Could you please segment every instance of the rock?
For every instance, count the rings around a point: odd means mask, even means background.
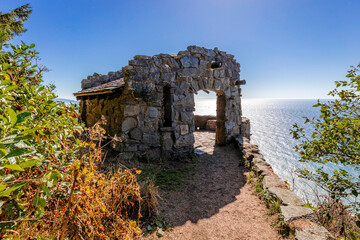
[[[148,116],[150,118],[157,118],[158,116],[158,109],[154,107],[147,107],[146,116]]]
[[[168,133],[163,133],[162,140],[162,149],[165,151],[170,151],[172,148],[173,144],[173,140],[171,136],[171,132],[166,132]]]
[[[159,147],[161,146],[160,141],[160,137],[159,135],[151,134],[144,134],[143,137],[143,143],[150,146],[155,147]]]
[[[263,176],[265,176],[270,174],[270,170],[269,172],[268,166],[266,166],[262,164],[254,164],[253,166],[255,171],[260,175]]]
[[[206,130],[215,131],[216,131],[216,120],[208,120],[206,124]]]
[[[147,152],[147,155],[150,160],[160,160],[161,156],[161,150],[158,148],[151,148],[153,149],[149,149]]]
[[[195,123],[195,127],[199,127],[200,129],[205,130],[206,128],[207,122],[210,120],[216,120],[216,116],[210,115],[195,115],[194,118]]]
[[[269,194],[271,194],[277,198],[285,205],[304,205],[304,204],[303,200],[298,197],[294,192],[288,189],[284,189],[275,187],[272,187],[267,190],[271,193]]]
[[[137,126],[137,120],[134,118],[131,117],[127,118],[123,121],[121,130],[124,132],[128,132],[129,131]]]
[[[288,223],[301,218],[309,220],[315,222],[317,222],[317,218],[315,214],[312,209],[306,207],[296,206],[281,206],[281,212],[284,218],[284,221]]]
[[[142,131],[138,128],[134,128],[136,129],[131,130],[129,134],[130,134],[130,138],[134,139],[135,140],[141,140],[142,138]]]
[[[194,57],[182,57],[180,60],[182,65],[184,66],[182,67],[189,68],[187,67],[197,68],[199,65],[199,59]]]
[[[138,150],[138,146],[133,144],[126,144],[124,148],[124,151],[127,152],[136,152]]]
[[[138,105],[125,105],[124,110],[124,115],[127,116],[135,116],[139,114],[140,110],[140,106]]]
[[[285,187],[287,186],[283,180],[282,180],[277,176],[265,176],[263,182],[263,187],[266,189],[273,187]]]
[[[194,136],[193,134],[188,134],[186,135],[180,136],[175,142],[174,147],[176,148],[180,148],[192,145],[194,142],[195,141]]]
[[[180,128],[180,134],[183,135],[190,133],[189,132],[189,126],[187,125],[181,125]]]
[[[301,231],[300,230],[296,230],[295,233],[295,239],[298,240],[323,240],[334,239],[333,237],[324,227],[320,226],[316,226],[316,227],[307,228]]]

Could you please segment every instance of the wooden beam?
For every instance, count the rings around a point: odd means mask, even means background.
[[[78,97],[83,96],[98,95],[110,93],[113,93],[113,90],[103,90],[105,91],[92,92],[88,92],[80,93],[82,92],[78,93],[74,93],[74,96]]]

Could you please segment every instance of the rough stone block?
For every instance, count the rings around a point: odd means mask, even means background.
[[[150,149],[147,151],[147,155],[150,160],[160,160],[161,156],[161,150],[158,148],[152,148],[154,149]]]
[[[181,125],[180,128],[180,134],[183,135],[190,133],[189,132],[189,126],[187,125]]]
[[[195,140],[194,141],[194,137],[193,134],[189,134],[181,136],[176,140],[176,141],[174,145],[175,148],[180,148],[190,146],[192,146]]]
[[[159,135],[151,134],[144,134],[143,136],[143,140],[144,144],[146,144],[153,147],[158,147],[162,146],[160,144],[160,137]]]
[[[254,164],[254,170],[259,174],[262,176],[266,176],[270,174],[268,167],[262,164]]]
[[[132,130],[131,130],[129,134],[130,134],[130,138],[137,140],[141,140],[142,138],[142,133],[141,129],[137,128],[136,128]]]
[[[157,108],[153,107],[147,107],[146,116],[150,118],[157,118],[159,113]]]
[[[265,176],[263,182],[263,187],[266,189],[273,187],[286,187],[286,185],[284,181],[282,180],[277,176]]]
[[[136,127],[137,127],[137,123],[138,124],[136,119],[131,117],[127,118],[123,121],[121,130],[124,132],[127,132]]]
[[[295,233],[295,239],[298,240],[325,240],[334,239],[333,237],[324,227],[320,226],[314,226],[316,227],[307,228],[303,230],[296,230]]]
[[[140,106],[138,105],[125,105],[124,110],[124,115],[127,116],[135,116],[139,114],[140,110]]]
[[[183,67],[187,68],[190,67],[197,68],[199,65],[199,59],[194,57],[182,57],[180,60]]]
[[[300,205],[304,205],[304,203],[302,199],[297,196],[294,192],[288,189],[285,189],[274,187],[268,189],[268,190],[270,193],[271,194],[280,200],[285,205],[295,205],[293,206]]]
[[[313,222],[317,222],[317,218],[315,214],[312,209],[306,207],[296,206],[281,206],[281,212],[284,218],[284,221],[288,223],[301,218],[309,220]]]

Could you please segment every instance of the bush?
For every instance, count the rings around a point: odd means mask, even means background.
[[[36,65],[37,53],[34,49],[34,44],[29,46],[23,43],[17,46],[11,45],[11,51],[1,51],[0,66],[0,202],[1,209],[0,216],[0,238],[8,238],[31,239],[39,236],[52,239],[59,238],[102,238],[106,239],[121,238],[139,238],[141,231],[136,222],[140,217],[140,204],[141,200],[139,187],[136,181],[137,170],[118,171],[113,175],[105,175],[98,171],[96,164],[103,158],[100,148],[93,143],[93,136],[104,133],[101,128],[95,127],[91,129],[88,141],[80,140],[83,135],[83,128],[78,122],[77,108],[72,105],[67,106],[63,103],[54,101],[56,97],[53,91],[55,87],[51,85],[47,86],[42,85],[42,73],[44,69]]]

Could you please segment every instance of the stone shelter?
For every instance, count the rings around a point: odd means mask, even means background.
[[[103,115],[108,123],[104,127],[108,134],[119,140],[112,143],[113,148],[119,152],[119,158],[124,160],[137,159],[155,160],[173,158],[181,158],[193,152],[194,137],[193,133],[196,129],[194,118],[195,103],[194,96],[200,90],[217,92],[216,143],[222,145],[228,143],[241,135],[242,114],[241,109],[241,90],[240,85],[245,84],[245,80],[240,80],[240,64],[236,62],[233,55],[216,49],[208,49],[196,46],[190,46],[185,50],[173,55],[163,54],[152,56],[138,55],[129,61],[129,65],[116,72],[110,72],[106,75],[96,74],[88,77],[81,82],[82,90],[74,94],[80,102],[81,120],[88,126],[93,126]]]

